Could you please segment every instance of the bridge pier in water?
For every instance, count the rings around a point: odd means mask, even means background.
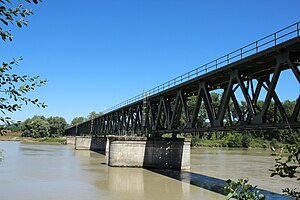
[[[126,137],[118,136],[116,137],[109,137],[109,143],[108,164],[109,166],[118,167],[135,167],[154,168],[177,169],[190,169],[190,139],[180,138],[164,139],[166,138],[159,138],[133,137]]]
[[[107,138],[105,137],[101,137],[83,136],[76,136],[75,139],[75,150],[85,150],[100,151],[104,151],[105,153],[107,142]]]
[[[66,140],[67,145],[75,145],[76,141],[76,137],[74,136],[68,136],[67,135]]]
[[[100,151],[104,152],[107,158],[107,165],[114,167],[136,167],[147,168],[170,169],[176,169],[178,170],[190,168],[190,148],[191,140],[184,138],[153,138],[141,137],[119,136],[96,137],[86,136],[75,136],[72,138],[67,137],[67,143],[72,144],[75,140],[75,150],[87,150]]]

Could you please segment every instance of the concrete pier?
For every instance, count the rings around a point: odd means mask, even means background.
[[[67,135],[66,140],[67,145],[75,145],[76,137],[74,136],[68,136]]]
[[[190,140],[182,138],[168,139],[152,139],[141,137],[109,137],[109,153],[107,154],[108,158],[108,165],[116,167],[134,167],[155,168],[178,169],[190,169]]]
[[[67,144],[75,144],[75,150],[84,150],[101,151],[105,153],[107,159],[106,163],[110,166],[115,167],[136,167],[166,169],[190,169],[190,148],[191,140],[182,138],[158,138],[152,139],[144,137],[115,136],[97,137],[85,136],[67,137]]]
[[[76,136],[75,143],[75,149],[78,150],[84,150],[101,151],[106,151],[107,138],[105,137],[100,137],[82,136]]]

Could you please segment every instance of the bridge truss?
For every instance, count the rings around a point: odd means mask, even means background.
[[[101,116],[65,130],[67,135],[92,135],[111,134],[124,135],[137,134],[151,136],[158,136],[164,133],[192,133],[210,131],[231,131],[281,129],[300,129],[300,118],[299,114],[300,106],[300,74],[299,70],[300,62],[300,49],[299,22],[286,28],[216,60],[181,76],[181,80],[176,78],[143,94],[118,105]],[[297,84],[286,86],[286,90],[299,91],[295,106],[289,111],[284,107],[276,90],[281,73],[287,70],[291,71]],[[280,42],[285,36],[289,36],[286,41]],[[217,95],[221,101],[215,101]],[[267,46],[264,50],[260,50],[263,46]],[[264,41],[270,36],[270,40]],[[293,31],[285,31],[290,30],[291,26]]]

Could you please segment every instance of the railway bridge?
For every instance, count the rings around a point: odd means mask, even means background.
[[[290,70],[296,78],[297,83],[286,86],[287,91],[291,90],[300,92],[300,75],[299,71],[300,59],[300,40],[299,33],[300,22],[298,22],[217,59],[175,78],[104,111],[104,115],[66,129],[66,135],[105,135],[109,134],[120,135],[128,135],[135,134],[155,137],[165,133],[191,133],[207,131],[232,131],[278,129],[300,129],[299,113],[300,105],[299,93],[293,112],[288,114],[282,104],[280,95],[276,91],[277,83],[283,71]],[[211,99],[214,92],[221,94],[221,100],[218,105]],[[238,99],[245,101],[243,107]],[[201,107],[206,113],[199,113]],[[272,104],[274,112],[269,112]],[[264,98],[259,101],[260,96]]]
[[[243,131],[247,130],[300,129],[300,118],[299,114],[300,106],[300,74],[299,70],[300,62],[300,21],[287,27],[197,68],[138,95],[104,111],[104,114],[96,118],[71,127],[65,130],[66,136],[101,136],[114,135],[127,137],[110,138],[106,149],[109,153],[108,164],[112,166],[130,166],[178,168],[189,168],[189,141],[176,139],[176,133],[194,133],[215,131]],[[296,102],[292,110],[287,111],[282,102],[283,96],[276,91],[279,80],[285,70],[291,71],[291,78],[296,80],[294,84],[286,86],[286,91],[296,91],[297,95]],[[174,136],[172,139],[156,139],[168,132]],[[220,96],[220,102],[214,101],[216,94]],[[143,136],[145,139],[139,139],[127,136]]]

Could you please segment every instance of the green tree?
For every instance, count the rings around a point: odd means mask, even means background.
[[[41,118],[37,118],[33,120],[31,125],[32,127],[31,132],[32,130],[33,137],[37,138],[44,137],[49,137],[50,135],[50,126],[49,122]]]
[[[75,117],[71,122],[71,124],[72,126],[82,123],[86,121],[86,118],[84,117]]]
[[[50,126],[50,137],[55,137],[62,136],[64,132],[64,130],[67,125],[66,121],[63,117],[59,117],[58,116],[54,117],[51,117],[47,118],[47,120]]]
[[[41,137],[49,137],[50,135],[50,125],[49,123],[44,116],[34,116],[34,117],[26,119],[23,123],[22,125],[22,129],[23,131],[22,136],[38,138]]]
[[[29,92],[33,90],[37,87],[39,87],[46,83],[46,80],[42,80],[39,76],[19,75],[12,72],[13,66],[18,65],[19,61],[23,59],[14,59],[9,62],[3,62],[0,65],[0,107],[2,115],[0,117],[0,121],[1,121],[7,124],[11,124],[11,118],[7,117],[6,114],[8,112],[14,112],[21,109],[24,104],[32,103],[40,107],[47,107],[44,103],[39,102],[39,100],[30,98],[25,95]],[[13,37],[11,33],[10,26],[16,24],[20,28],[28,25],[27,17],[33,14],[32,9],[28,9],[23,6],[23,2],[28,3],[34,2],[36,5],[38,2],[38,0],[26,0],[22,1],[20,0],[13,4],[10,0],[0,0],[0,33],[2,41],[12,41]],[[19,6],[14,7],[17,3]]]
[[[87,117],[88,120],[90,120],[98,117],[102,115],[102,112],[97,113],[96,111],[92,111],[92,113],[91,111]]]
[[[17,132],[21,131],[21,122],[17,122],[17,123],[6,126],[5,129],[10,131],[13,132]]]

